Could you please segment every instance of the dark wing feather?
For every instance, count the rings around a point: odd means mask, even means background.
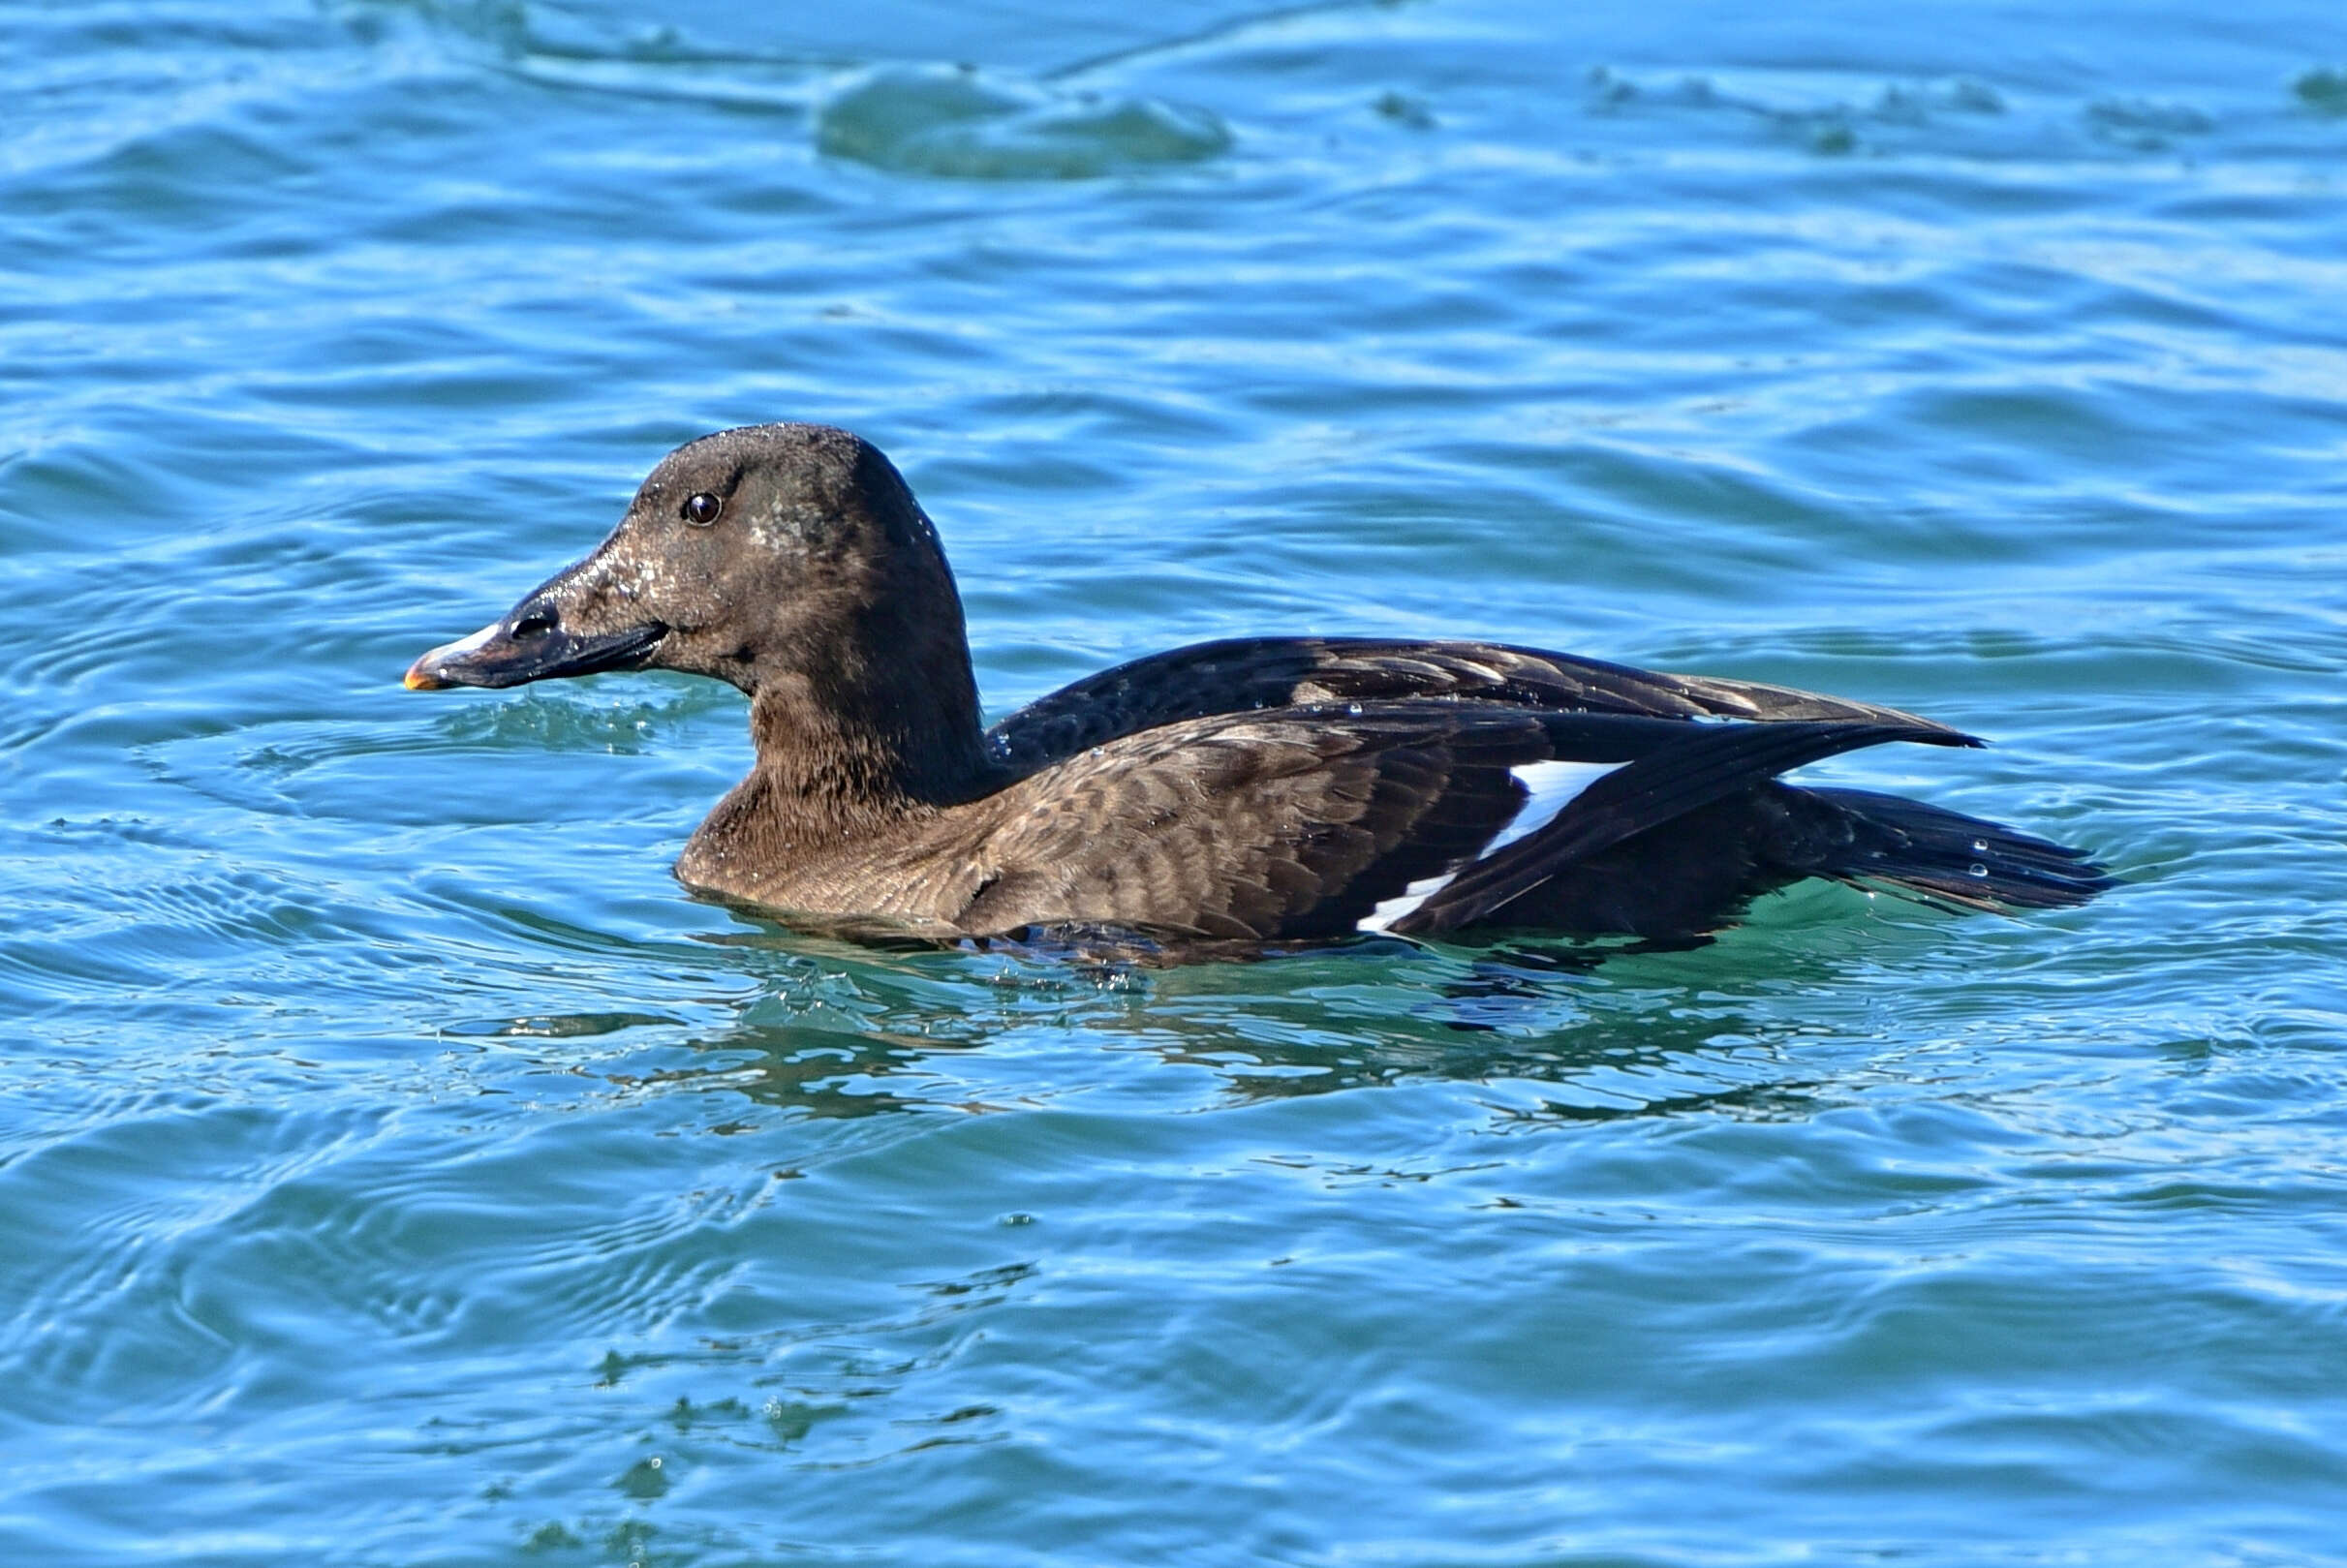
[[[1461,875],[1389,928],[1403,934],[1434,933],[1505,920],[1507,907],[1569,868],[1634,837],[1735,795],[1746,794],[1786,771],[1836,754],[1892,741],[1977,747],[1978,741],[1935,725],[1792,721],[1772,723],[1673,726],[1626,765],[1588,785],[1547,827],[1461,871]],[[1596,716],[1556,716],[1548,723],[1560,759],[1604,761],[1619,759],[1624,747],[1615,733],[1626,721]]]
[[[1509,769],[1551,754],[1542,715],[1500,707],[1386,704],[1348,710],[1302,709],[1209,717],[1158,726],[1058,763],[1004,792],[974,843],[990,876],[954,923],[976,935],[1023,926],[1107,923],[1193,937],[1282,940],[1347,935],[1382,900],[1474,854],[1522,805],[1526,793]]]
[[[1895,738],[1963,744],[1936,725],[1804,723],[1720,726],[1619,715],[1558,714],[1498,704],[1400,702],[1210,716],[1158,726],[1061,762],[1003,792],[971,843],[985,871],[968,903],[947,917],[963,931],[983,936],[1020,927],[1105,923],[1202,938],[1281,940],[1347,935],[1384,900],[1468,865],[1456,883],[1391,930],[1439,932],[1484,918],[1566,863],[1810,759]],[[1548,760],[1629,763],[1590,787],[1552,824],[1479,865],[1467,864],[1524,806],[1528,793],[1512,769]]]
[[[1221,640],[1160,653],[1087,677],[1006,717],[987,733],[992,754],[1023,775],[1119,738],[1192,719],[1316,703],[1420,701],[1502,705],[1553,713],[1595,713],[1652,717],[1881,723],[1931,730],[1945,727],[1898,710],[1764,684],[1656,672],[1542,650],[1476,642],[1422,642],[1361,638],[1288,637]]]

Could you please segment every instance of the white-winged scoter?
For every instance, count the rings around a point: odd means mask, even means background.
[[[1473,642],[1285,637],[1218,641],[1152,656],[1080,681],[983,728],[957,592],[934,528],[886,456],[842,429],[781,423],[717,432],[677,448],[656,467],[608,538],[486,629],[421,656],[405,675],[409,688],[495,687],[613,669],[665,668],[723,679],[749,694],[757,764],[692,836],[675,870],[689,886],[844,930],[866,925],[945,939],[1110,926],[1169,943],[1239,948],[1385,933],[1427,938],[1509,928],[1684,942],[1729,924],[1753,896],[1810,876],[1884,886],[1931,902],[1988,909],[2076,906],[2109,884],[2080,851],[1900,796],[1784,784],[1784,770],[1884,741],[1977,747],[1974,738],[1898,710],[1749,682],[1657,673],[1537,650]]]

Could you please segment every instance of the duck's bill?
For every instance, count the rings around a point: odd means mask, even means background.
[[[668,629],[653,624],[609,633],[581,634],[525,620],[523,630],[517,635],[510,616],[462,639],[429,651],[416,661],[405,673],[404,684],[411,691],[436,690],[453,687],[505,688],[539,680],[641,667]]]

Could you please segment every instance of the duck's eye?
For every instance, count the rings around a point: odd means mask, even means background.
[[[709,493],[695,493],[683,502],[681,512],[683,519],[695,526],[706,527],[717,521],[722,512],[724,504],[720,497]]]

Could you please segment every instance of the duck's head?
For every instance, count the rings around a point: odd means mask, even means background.
[[[658,668],[713,676],[754,694],[777,679],[798,678],[827,703],[850,703],[873,691],[879,665],[901,670],[910,662],[968,666],[958,597],[933,529],[886,456],[843,429],[802,424],[772,424],[726,430],[689,443],[664,457],[643,482],[619,524],[595,551],[526,595],[499,622],[419,657],[405,674],[408,688],[496,687],[607,670]]]

